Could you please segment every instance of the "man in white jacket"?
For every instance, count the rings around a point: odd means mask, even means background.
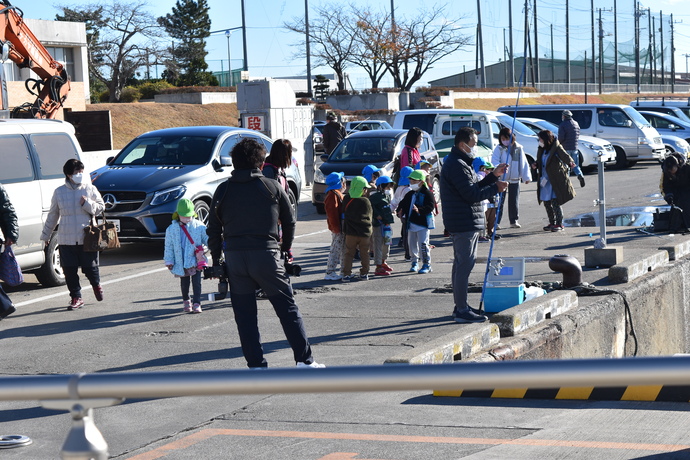
[[[499,145],[494,149],[491,160],[491,164],[500,164],[504,163],[510,165],[505,177],[501,179],[509,182],[508,189],[508,207],[510,224],[511,228],[520,228],[521,226],[518,221],[519,215],[519,205],[520,181],[529,184],[532,178],[530,167],[522,146],[516,142],[515,137],[509,128],[503,127],[499,133]],[[497,225],[500,223],[505,205],[505,196],[506,192],[503,192],[501,199],[501,206],[497,218]]]

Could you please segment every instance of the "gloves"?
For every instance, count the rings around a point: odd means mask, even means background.
[[[581,187],[585,187],[585,180],[583,175],[578,175],[577,177],[579,181]]]

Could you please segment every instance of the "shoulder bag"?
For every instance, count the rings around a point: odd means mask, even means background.
[[[5,246],[3,251],[0,255],[0,278],[9,286],[14,287],[23,283],[23,276],[20,267],[12,250],[11,246]]]
[[[84,227],[84,252],[97,252],[109,249],[119,248],[120,244],[115,224],[106,220],[104,213],[103,212],[102,217],[103,222],[100,224],[95,223],[93,217],[91,225]]]

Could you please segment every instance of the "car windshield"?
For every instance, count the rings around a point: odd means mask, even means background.
[[[535,136],[535,133],[529,128],[521,122],[508,115],[497,115],[497,117],[503,126],[510,128],[515,132],[523,135],[530,136]]]
[[[212,137],[200,136],[167,136],[163,137],[148,137],[134,140],[114,159],[111,165],[151,165],[162,166],[185,165],[203,165],[209,161],[214,143],[216,139]]]
[[[626,106],[622,109],[628,116],[638,127],[642,128],[646,127],[650,127],[651,125],[648,120],[643,117],[637,110],[631,107]]]
[[[396,141],[396,137],[361,137],[351,138],[346,138],[341,142],[330,156],[328,161],[333,162],[360,162],[369,164],[374,163],[390,161],[393,159],[393,154],[395,149]]]

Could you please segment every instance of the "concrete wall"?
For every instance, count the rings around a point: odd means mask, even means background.
[[[154,101],[158,103],[176,103],[199,104],[224,103],[237,103],[237,93],[233,92],[200,92],[198,93],[159,94],[154,96]]]
[[[399,93],[381,93],[356,95],[328,96],[325,102],[335,109],[355,111],[356,110],[391,110],[396,111],[400,110],[399,103]]]

